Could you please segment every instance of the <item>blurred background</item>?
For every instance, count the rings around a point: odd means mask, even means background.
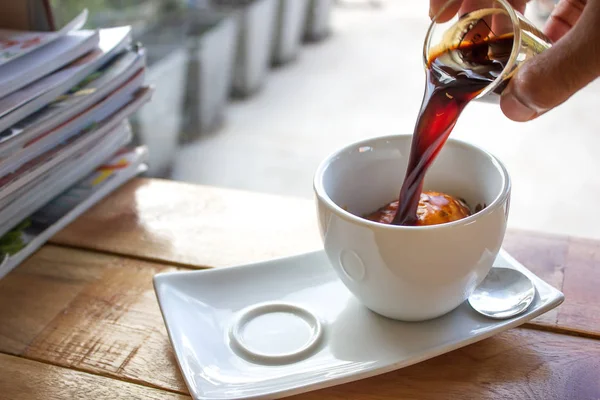
[[[327,154],[350,142],[378,135],[411,134],[421,102],[425,78],[421,61],[422,44],[428,24],[428,1],[387,0],[205,0],[51,0],[51,5],[59,25],[75,17],[84,5],[90,10],[89,28],[128,24],[135,27],[135,38],[147,47],[149,58],[148,80],[157,87],[153,100],[134,117],[136,140],[149,146],[151,167],[148,176],[215,186],[312,198],[312,176],[317,165]],[[451,136],[483,146],[505,162],[513,178],[510,227],[600,238],[600,214],[593,207],[600,202],[600,138],[597,111],[600,107],[600,87],[596,81],[555,110],[529,123],[514,123],[505,118],[497,105],[470,103]],[[554,0],[531,1],[526,16],[541,27],[554,6]]]

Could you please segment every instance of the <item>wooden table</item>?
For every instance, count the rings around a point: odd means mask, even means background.
[[[0,281],[0,399],[162,399],[189,398],[170,345],[152,287],[152,276],[158,272],[181,269],[217,267],[290,255],[317,249],[321,246],[311,201],[155,180],[137,179],[126,185],[54,237],[48,244]],[[566,300],[560,307],[521,327],[417,365],[376,377],[297,396],[301,399],[442,399],[450,398],[503,399],[600,399],[600,242],[582,239],[512,231],[507,234],[505,249],[541,277],[565,293]],[[284,222],[280,215],[294,209],[293,218]]]

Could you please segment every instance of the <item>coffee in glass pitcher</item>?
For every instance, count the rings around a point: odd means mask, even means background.
[[[391,223],[397,225],[416,225],[417,211],[426,172],[447,140],[461,113],[469,102],[476,100],[499,102],[500,95],[517,69],[523,62],[549,48],[552,44],[548,38],[505,0],[450,0],[433,19],[426,36],[423,55],[426,72],[426,88],[414,131],[408,166],[398,200],[389,204],[397,210]]]

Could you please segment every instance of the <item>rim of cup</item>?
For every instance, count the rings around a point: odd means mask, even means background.
[[[316,170],[313,181],[313,189],[317,198],[323,202],[330,210],[339,216],[349,221],[362,224],[376,228],[392,230],[416,230],[420,231],[448,229],[463,225],[471,224],[481,217],[491,213],[503,204],[509,196],[512,184],[510,176],[504,164],[495,156],[485,149],[458,139],[449,138],[444,146],[452,145],[464,148],[484,155],[490,159],[492,163],[500,173],[503,181],[501,190],[495,197],[493,201],[480,211],[476,212],[465,218],[458,220],[440,224],[419,226],[405,226],[385,224],[369,220],[347,211],[332,200],[328,194],[323,184],[323,176],[332,161],[346,153],[364,146],[372,145],[378,142],[411,137],[413,135],[391,135],[374,137],[354,142],[332,152],[321,161]]]
[[[502,71],[495,80],[485,87],[473,100],[480,99],[490,93],[507,80],[517,66],[517,59],[523,46],[521,35],[520,21],[516,11],[508,1],[504,0],[493,0],[500,4],[508,16],[511,21],[513,30],[513,45],[509,59]],[[426,68],[429,61],[429,56],[428,51],[430,47],[433,33],[435,29],[439,24],[437,20],[448,7],[460,0],[447,0],[444,5],[432,19],[427,31],[423,46],[423,50],[422,61]]]

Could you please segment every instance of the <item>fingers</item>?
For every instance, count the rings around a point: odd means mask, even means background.
[[[440,23],[446,22],[453,18],[458,12],[461,6],[462,0],[455,0],[445,8],[441,15],[437,15],[448,2],[448,0],[430,0],[430,8],[429,15],[431,19],[437,16],[436,21]]]
[[[558,41],[561,38],[574,26],[583,12],[587,2],[586,0],[564,0],[559,2],[550,16],[544,30],[549,39],[554,42]]]
[[[491,0],[464,0],[459,11],[459,15],[463,15],[472,11],[482,9],[493,7],[495,1]]]
[[[560,0],[545,26],[545,33],[555,44],[552,48],[529,60],[520,67],[504,92],[501,101],[501,108],[507,117],[516,121],[528,121],[559,105],[600,75],[600,29],[600,1],[572,0]],[[430,0],[430,17],[438,15],[438,22],[446,22],[458,14],[463,14],[486,5],[489,0],[455,0],[448,4],[447,0]],[[523,14],[528,0],[511,0],[512,6]],[[446,7],[442,13],[437,15],[443,7]]]
[[[596,8],[592,9],[591,4],[582,11],[578,8],[582,3],[574,0],[561,0],[561,5],[556,11],[548,29],[558,35],[562,33],[561,38],[553,47],[527,61],[518,69],[501,98],[501,108],[505,115],[512,120],[521,122],[531,120],[564,102],[576,92],[598,77],[600,70],[600,34],[596,28],[600,22],[600,9]],[[566,33],[562,30],[565,25],[571,26],[575,21],[580,21]]]
[[[494,3],[489,0],[454,0],[437,19],[438,22],[446,22],[453,18],[458,12],[460,15],[473,10],[479,7],[478,4],[485,5],[489,5],[489,3]],[[429,16],[433,19],[448,2],[448,0],[430,0],[430,9]],[[526,5],[529,0],[511,0],[509,1],[515,9],[522,13],[525,12]]]
[[[522,14],[526,13],[525,12],[526,7],[527,3],[531,0],[510,0],[510,2],[514,9],[518,11]]]

